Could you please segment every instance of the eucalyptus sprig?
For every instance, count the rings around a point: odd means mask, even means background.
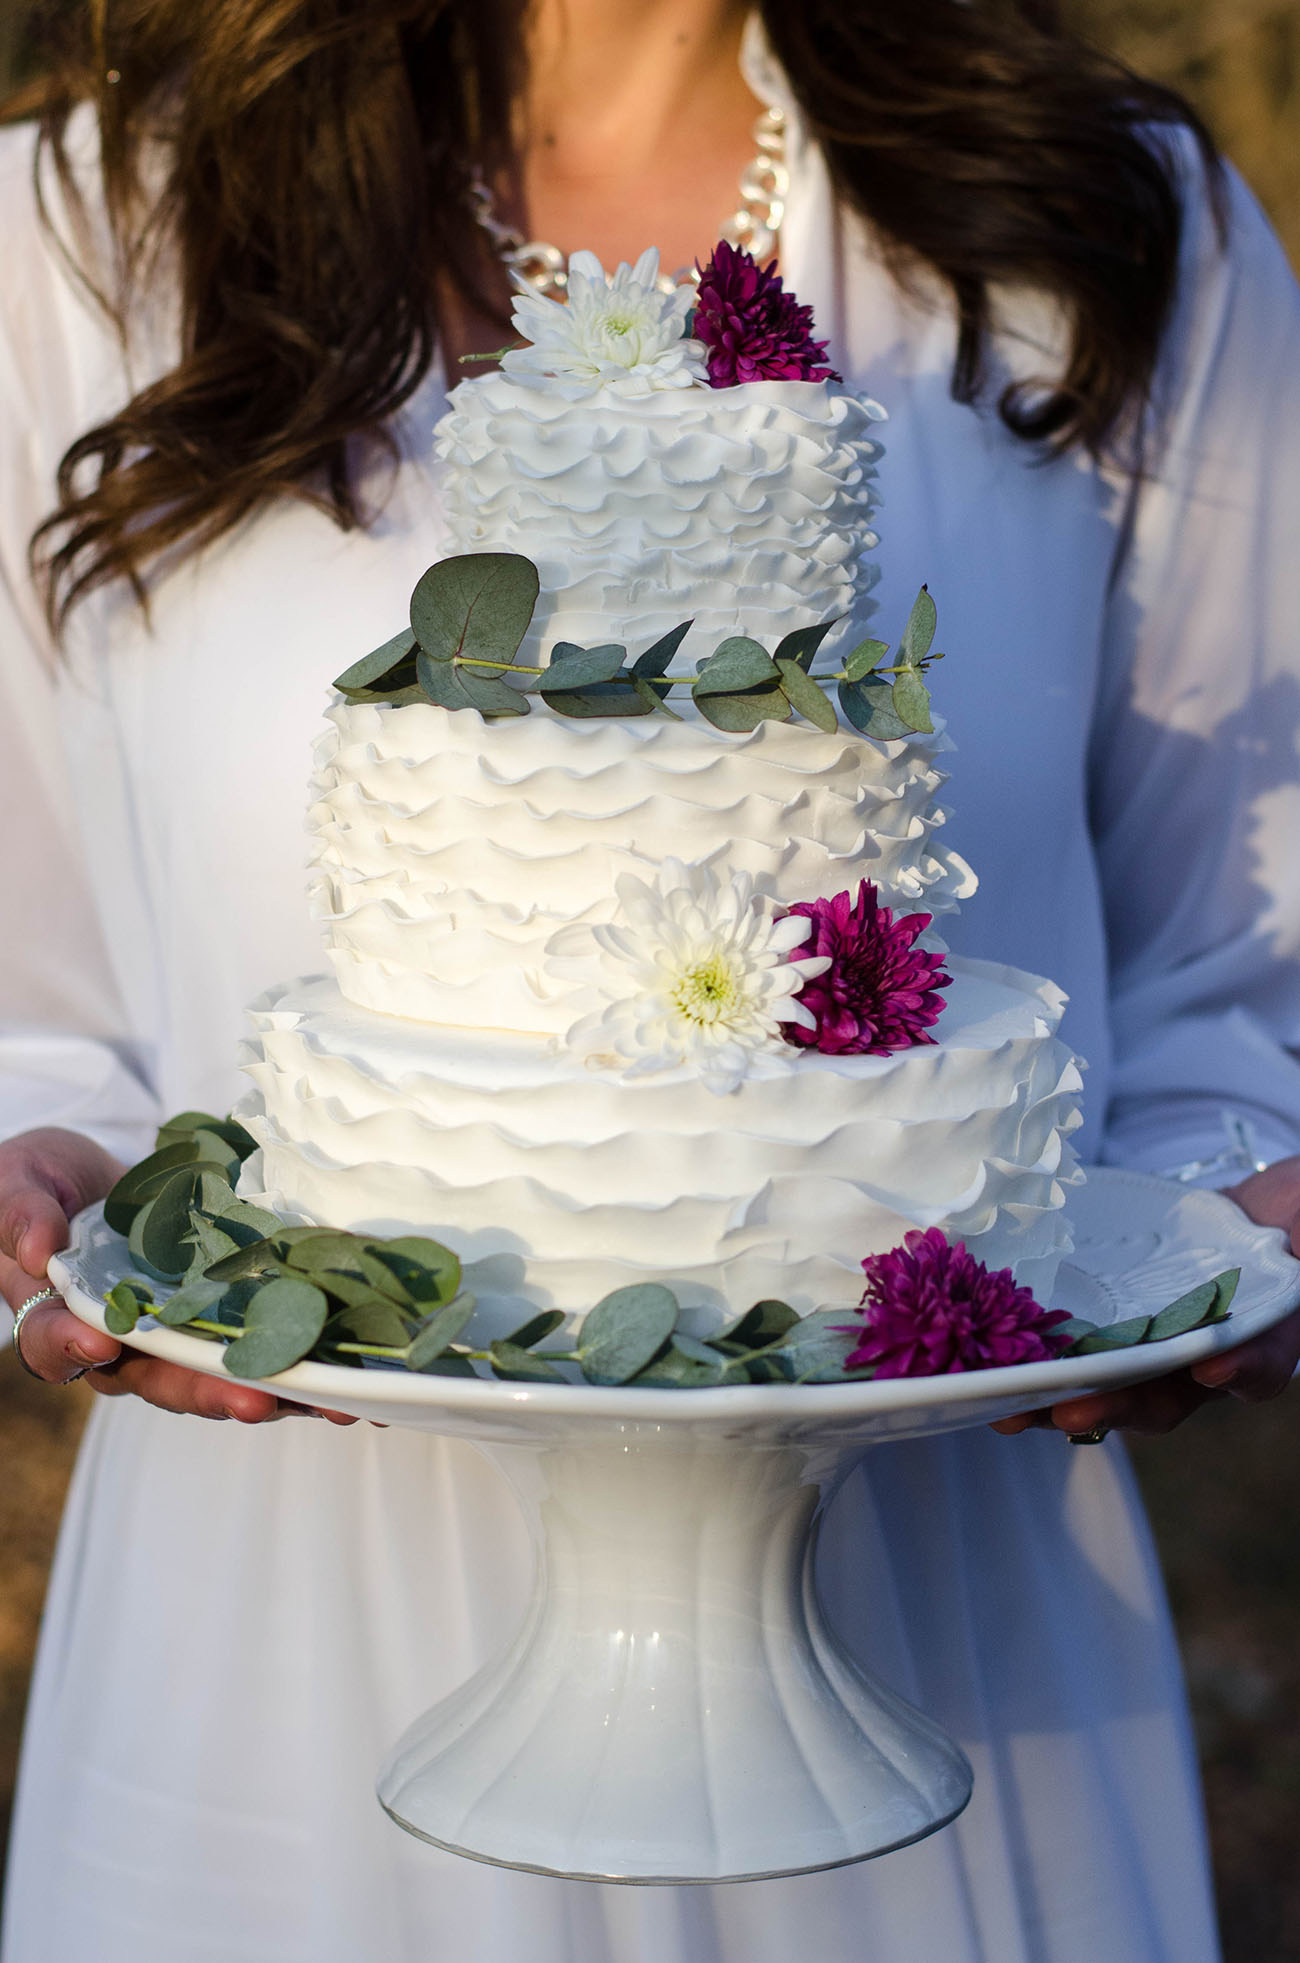
[[[154,1153],[124,1175],[107,1198],[105,1220],[126,1237],[133,1260],[145,1273],[120,1280],[106,1295],[105,1325],[114,1336],[128,1337],[142,1315],[225,1345],[224,1367],[237,1378],[270,1379],[305,1358],[357,1368],[397,1368],[428,1374],[476,1377],[478,1364],[505,1380],[690,1389],[771,1382],[821,1384],[871,1377],[872,1371],[845,1368],[862,1332],[842,1307],[802,1315],[779,1299],[763,1299],[705,1339],[681,1328],[681,1306],[672,1290],[659,1282],[630,1283],[608,1294],[590,1310],[564,1347],[541,1348],[560,1333],[567,1318],[556,1309],[535,1313],[507,1336],[479,1347],[462,1340],[476,1308],[455,1252],[423,1234],[386,1238],[293,1224],[238,1198],[234,1184],[256,1141],[236,1121],[189,1110],[160,1128]],[[1070,1357],[1161,1341],[1227,1317],[1240,1271],[1232,1269],[1186,1294],[1158,1313],[1101,1326],[1077,1320],[1056,1327]],[[153,1283],[180,1285],[157,1299]]]
[[[841,726],[830,686],[847,721],[860,732],[883,741],[933,731],[925,673],[943,654],[933,649],[937,611],[924,586],[914,603],[893,663],[888,643],[871,638],[861,641],[834,672],[812,673],[813,658],[836,621],[798,628],[785,635],[771,654],[749,635],[729,636],[688,675],[668,670],[692,622],[684,621],[631,661],[624,645],[609,643],[587,648],[562,640],[553,646],[546,666],[532,666],[515,659],[535,612],[539,589],[538,569],[521,554],[486,553],[456,556],[437,563],[422,576],[412,595],[409,627],[347,669],[334,684],[348,702],[405,704],[426,701],[447,709],[477,708],[486,718],[527,715],[535,694],[556,714],[576,719],[674,714],[666,698],[675,690],[688,689],[702,717],[725,732],[752,731],[762,721],[786,722],[797,714],[829,734]]]

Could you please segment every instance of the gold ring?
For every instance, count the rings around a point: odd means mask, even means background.
[[[1072,1445],[1090,1445],[1099,1444],[1104,1441],[1109,1434],[1111,1427],[1104,1424],[1100,1424],[1088,1430],[1077,1433],[1067,1434],[1068,1442]]]

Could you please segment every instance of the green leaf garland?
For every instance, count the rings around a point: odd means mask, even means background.
[[[236,1122],[188,1112],[159,1129],[160,1148],[124,1175],[109,1197],[135,1263],[154,1280],[181,1285],[157,1301],[150,1281],[132,1275],[116,1283],[105,1298],[105,1326],[115,1336],[130,1337],[142,1316],[226,1345],[223,1361],[233,1376],[270,1379],[307,1356],[337,1364],[473,1378],[479,1362],[500,1379],[541,1384],[571,1381],[566,1368],[591,1384],[696,1389],[738,1384],[842,1382],[870,1374],[844,1370],[857,1338],[850,1309],[822,1309],[801,1317],[785,1301],[764,1298],[703,1339],[680,1327],[680,1305],[672,1289],[660,1283],[632,1283],[605,1296],[584,1318],[570,1347],[540,1348],[554,1338],[564,1344],[564,1313],[539,1310],[507,1336],[476,1348],[466,1338],[476,1309],[455,1252],[426,1234],[384,1238],[307,1225],[290,1225],[236,1195],[233,1182],[256,1143]],[[1078,1318],[1055,1328],[1066,1357],[1085,1357],[1168,1340],[1227,1318],[1241,1273],[1234,1268],[1205,1281],[1159,1311],[1100,1326]],[[233,1148],[222,1166],[184,1154],[203,1131]]]

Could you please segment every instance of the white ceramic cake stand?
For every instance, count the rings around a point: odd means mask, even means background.
[[[1141,1175],[1098,1171],[1071,1201],[1077,1246],[1052,1302],[1099,1324],[1160,1307],[1226,1266],[1243,1270],[1230,1321],[1149,1348],[936,1379],[682,1391],[490,1382],[302,1363],[271,1382],[280,1395],[372,1419],[466,1437],[503,1470],[530,1519],[538,1554],[534,1601],[509,1651],[417,1721],[380,1771],[379,1799],[396,1823],[436,1845],[474,1858],[559,1876],[642,1883],[716,1882],[813,1871],[891,1851],[931,1833],[958,1815],[972,1790],[963,1752],[929,1720],[865,1676],[827,1627],[812,1580],[818,1524],[830,1495],[869,1446],[989,1421],[1060,1398],[1177,1369],[1259,1332],[1300,1301],[1300,1268],[1277,1231],[1256,1228],[1226,1199]],[[79,1217],[70,1249],[50,1273],[77,1314],[102,1328],[102,1294],[129,1269],[125,1245],[95,1209]],[[130,1341],[141,1349],[219,1375],[221,1351],[203,1340],[145,1322]]]

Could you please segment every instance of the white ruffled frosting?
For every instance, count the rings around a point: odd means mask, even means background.
[[[828,1057],[811,1050],[756,1058],[750,1076],[725,1106],[686,1068],[629,1084],[614,1072],[592,1071],[530,1036],[420,1028],[354,1009],[325,978],[271,990],[251,1010],[256,1037],[243,1059],[256,1091],[238,1110],[263,1149],[244,1177],[282,1212],[335,1226],[379,1233],[434,1231],[476,1266],[469,1280],[487,1306],[555,1306],[579,1314],[623,1280],[665,1279],[687,1304],[739,1308],[773,1294],[801,1309],[857,1303],[864,1255],[896,1246],[910,1227],[937,1224],[995,1268],[1007,1265],[1044,1300],[1069,1239],[1061,1202],[1076,1171],[1067,1135],[1077,1124],[1081,1075],[1069,1051],[1054,1037],[1064,998],[1052,984],[991,964],[957,959],[937,1043],[886,1056]]]
[[[825,645],[832,652],[861,626],[874,573],[861,556],[878,542],[872,526],[879,406],[826,382],[766,381],[730,387],[662,390],[631,398],[609,384],[574,402],[496,372],[458,385],[436,432],[445,513],[455,552],[523,552],[538,565],[542,594],[519,660],[541,664],[559,639],[586,645],[622,642],[635,655],[686,618],[696,623],[682,650],[687,658],[709,655],[722,637],[745,632],[771,648],[791,628],[844,617]]]
[[[486,723],[474,712],[412,706],[336,705],[317,747],[311,818],[316,866],[313,895],[340,986],[350,1001],[384,1013],[457,1026],[560,1034],[572,1020],[567,984],[547,967],[546,945],[561,928],[612,921],[620,875],[651,876],[669,856],[751,874],[757,893],[786,905],[875,881],[886,906],[941,915],[976,888],[970,868],[941,841],[945,813],[935,798],[946,777],[936,762],[951,746],[944,732],[878,745],[847,729],[828,735],[806,724],[761,724],[752,734],[722,734],[698,720],[638,719],[573,722],[540,711],[525,720]]]

